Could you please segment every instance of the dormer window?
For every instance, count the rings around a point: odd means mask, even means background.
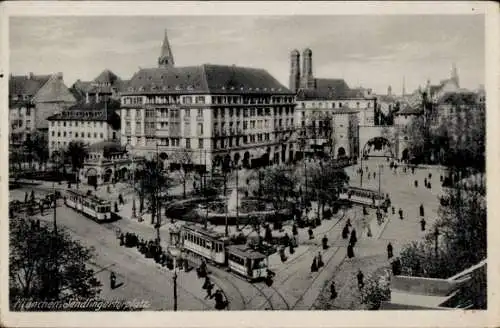
[[[164,91],[168,90],[167,89],[167,86],[163,86],[162,89]]]
[[[134,89],[133,87],[130,87],[129,86],[128,91],[132,92]]]
[[[225,86],[221,86],[223,87],[220,89],[225,90]]]
[[[176,85],[175,90],[179,91],[180,89],[181,91],[181,87],[178,85]]]
[[[187,90],[192,91],[194,89],[193,86],[189,85],[187,88]]]
[[[140,88],[139,86],[139,91],[144,91],[144,87],[142,85]]]

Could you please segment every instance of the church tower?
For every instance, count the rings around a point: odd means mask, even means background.
[[[388,88],[387,93],[388,96],[392,96],[392,88],[389,84]]]
[[[302,75],[301,88],[306,89],[315,89],[314,82],[312,63],[312,53],[311,49],[308,48],[304,50],[303,55],[303,67]]]
[[[165,33],[160,56],[158,59],[158,64],[159,68],[164,68],[173,67],[174,65],[174,61],[173,54],[171,50],[167,34],[167,30],[165,30]]]
[[[456,65],[454,62],[452,65],[451,76],[451,80],[455,82],[455,83],[458,88],[460,87],[459,83],[459,79],[457,70]]]
[[[290,58],[291,62],[290,75],[289,87],[292,92],[297,92],[300,86],[300,55],[299,51],[295,49],[291,53]]]

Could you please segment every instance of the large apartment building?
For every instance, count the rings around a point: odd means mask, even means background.
[[[149,156],[158,151],[161,158],[170,164],[193,165],[207,168],[220,167],[224,163],[230,165],[252,167],[285,162],[294,158],[295,146],[291,139],[294,128],[294,115],[295,107],[294,94],[263,69],[208,64],[186,67],[175,67],[173,57],[166,34],[157,68],[141,69],[134,75],[121,95],[121,143],[133,149],[134,153]]]

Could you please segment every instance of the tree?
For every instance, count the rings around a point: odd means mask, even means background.
[[[310,163],[308,176],[310,176],[310,188],[316,192],[316,197],[319,203],[319,208],[321,208],[321,212],[323,212],[326,203],[334,204],[332,203],[337,200],[341,189],[349,180],[349,178],[345,171],[335,166],[335,162],[329,161],[323,161],[311,164]]]
[[[386,275],[381,277],[371,277],[367,279],[364,286],[361,290],[361,297],[362,303],[366,304],[369,310],[378,310],[380,307],[383,301],[389,301],[391,296],[389,276]]]
[[[287,207],[288,203],[288,199],[293,193],[296,182],[296,177],[290,173],[292,172],[284,166],[279,166],[277,167],[270,167],[263,171],[262,181],[263,180],[261,188],[263,197],[268,199],[272,202],[276,212]]]
[[[90,298],[97,296],[100,292],[101,283],[95,277],[93,269],[88,269],[86,264],[91,260],[94,255],[93,251],[83,246],[77,241],[72,239],[64,229],[58,228],[57,233],[44,224],[37,225],[32,221],[25,219],[20,218],[10,221],[10,231],[9,235],[10,243],[9,261],[10,301],[14,302],[21,297],[35,301],[60,300],[77,297]]]
[[[87,148],[85,146],[81,141],[76,140],[72,140],[68,145],[68,147],[65,152],[65,156],[70,160],[73,172],[75,176],[75,180],[77,184],[77,189],[79,185],[79,180],[78,173],[81,168],[83,168],[84,161],[88,154]]]
[[[31,143],[30,147],[33,152],[34,158],[39,162],[39,167],[46,166],[49,156],[48,145],[48,141],[45,137],[45,135],[37,131],[31,134],[30,139],[30,143]]]
[[[420,161],[424,154],[425,141],[424,126],[424,116],[418,116],[413,119],[407,128],[406,133],[408,137],[408,148],[411,158],[416,159],[414,160]]]
[[[158,162],[155,160],[147,160],[142,163],[142,168],[136,172],[135,180],[136,184],[135,188],[139,194],[141,206],[142,209],[144,200],[148,201],[149,210],[151,214],[151,224],[155,224],[155,218],[161,207],[161,199],[165,197],[168,189],[171,184],[170,178],[163,173]],[[158,220],[157,224],[161,223]]]
[[[182,149],[175,153],[175,161],[180,164],[180,169],[176,171],[176,173],[180,180],[183,186],[183,198],[186,198],[186,185],[191,175],[193,163],[192,156],[192,152],[187,149]]]

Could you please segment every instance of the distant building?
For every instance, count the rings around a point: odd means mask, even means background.
[[[300,67],[300,55],[298,50],[291,51],[290,89],[297,93],[297,107],[300,111],[306,105],[305,101],[310,101],[309,105],[313,106],[313,99],[319,102],[324,101],[334,101],[331,108],[338,108],[341,106],[346,106],[358,112],[358,121],[360,125],[364,125],[371,126],[375,125],[375,112],[377,100],[371,89],[361,88],[357,88],[351,89],[343,79],[335,79],[315,78],[313,72],[313,64],[312,51],[308,48],[303,51],[303,68],[301,74]]]
[[[11,75],[9,78],[9,97],[10,147],[20,146],[27,138],[30,133],[37,131],[46,135],[48,131],[48,122],[47,118],[55,112],[60,111],[74,104],[76,100],[65,85],[63,79],[62,73],[50,75],[36,75],[30,73],[26,76],[15,76]]]
[[[93,81],[82,81],[78,80],[71,86],[70,90],[79,102],[98,102],[109,99],[119,100],[121,92],[126,89],[127,81],[123,80],[110,70],[106,69],[98,75]]]
[[[83,167],[79,172],[79,179],[84,183],[94,186],[98,186],[129,178],[132,171],[132,160],[124,147],[116,140],[114,141],[101,141],[90,145],[87,149],[88,154]]]
[[[49,152],[51,155],[54,151],[63,152],[71,141],[76,140],[83,142],[85,146],[104,141],[112,141],[119,142],[120,134],[120,120],[119,116],[115,111],[119,111],[120,103],[115,100],[84,103],[79,103],[48,118],[50,122],[48,135],[49,145]]]
[[[213,65],[208,64],[188,67],[176,67],[166,32],[157,68],[142,69],[135,73],[121,97],[121,144],[132,146],[135,153],[146,156],[152,156],[156,151],[157,144],[162,159],[168,164],[178,164],[210,169],[222,166],[222,162],[251,167],[266,165],[271,161],[275,163],[285,162],[294,158],[295,146],[290,138],[294,129],[294,94],[280,83],[265,70],[233,66]]]

